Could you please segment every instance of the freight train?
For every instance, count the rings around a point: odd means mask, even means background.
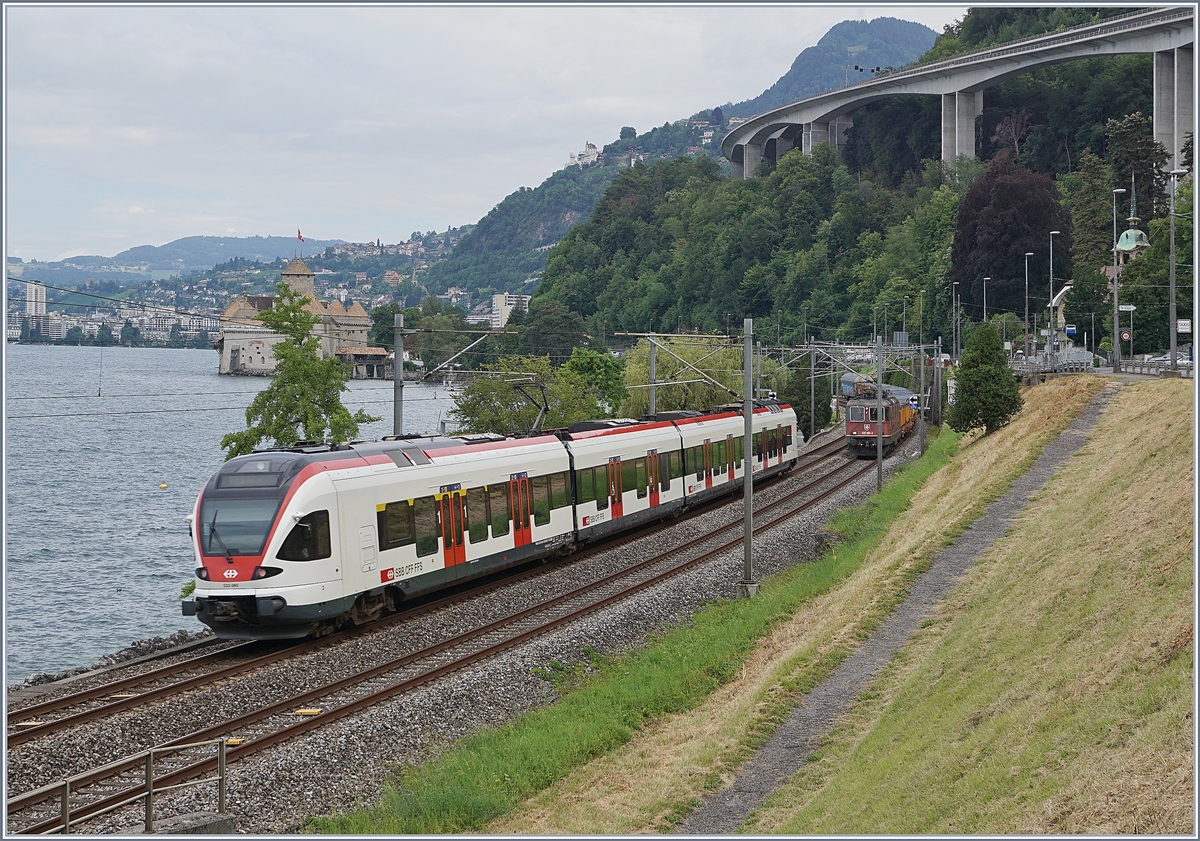
[[[188,520],[196,562],[194,600],[183,601],[183,613],[209,625],[219,637],[240,639],[291,638],[325,634],[349,624],[362,624],[394,610],[405,600],[531,560],[565,554],[599,537],[638,526],[741,487],[744,474],[744,421],[741,406],[725,406],[706,412],[659,413],[653,420],[603,420],[578,423],[564,430],[527,436],[391,436],[372,442],[308,444],[259,451],[227,461],[205,485]],[[788,404],[759,400],[753,413],[752,470],[764,476],[791,469],[803,438]]]
[[[855,394],[847,401],[845,427],[849,450],[859,457],[876,457],[881,437],[885,455],[913,429],[916,423],[918,410],[914,393],[906,388],[884,385],[882,403],[883,415],[880,419],[880,404],[873,382],[859,381],[854,384]]]

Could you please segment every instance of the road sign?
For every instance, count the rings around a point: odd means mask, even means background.
[[[1132,312],[1136,310],[1136,306],[1129,304],[1124,304],[1118,306],[1119,311],[1126,312]]]
[[[1122,341],[1127,341],[1131,340],[1131,332],[1127,330],[1121,330],[1120,336]]]
[[[1066,335],[1071,336],[1076,335],[1076,325],[1072,324],[1068,324],[1066,327]]]
[[[1177,319],[1177,333],[1192,333],[1192,323],[1191,319]]]

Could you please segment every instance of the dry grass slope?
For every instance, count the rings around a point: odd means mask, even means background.
[[[830,652],[862,640],[865,622],[879,615],[921,568],[1037,457],[1037,453],[1104,384],[1098,377],[1073,377],[1025,391],[1026,407],[1013,424],[988,438],[965,438],[954,463],[929,479],[885,541],[849,580],[777,629],[749,660],[741,678],[724,685],[699,709],[646,728],[632,742],[578,770],[528,802],[524,810],[489,824],[492,833],[640,833],[661,831],[713,787],[728,783],[754,735],[767,723],[776,699],[803,684],[805,673]],[[929,674],[916,675],[936,641],[972,631],[959,668],[968,677],[982,643],[969,620],[950,633],[951,617],[963,614],[976,596],[992,587],[1011,593],[1010,583],[988,577],[996,564],[990,562],[968,582],[940,622],[930,626],[846,721],[820,761],[815,762],[747,828],[759,831],[843,832],[852,830],[847,817],[820,800],[824,793],[854,814],[862,803],[861,790],[848,797],[836,784],[898,696],[904,678],[929,682]],[[1038,570],[1046,566],[1038,560],[1059,553],[1078,555],[1082,511],[1071,514],[1064,492],[1091,486],[1093,444],[1070,465],[1075,478],[1064,487],[1060,478],[1046,498],[1060,500],[1055,520],[1036,535],[1037,544],[1018,539],[1018,554]],[[1187,544],[1170,550],[1178,573],[1180,555],[1190,558],[1190,393],[1169,391],[1180,384],[1165,384],[1164,404],[1179,403],[1168,430],[1183,434],[1183,452],[1172,434],[1160,448],[1175,471],[1172,488],[1186,501],[1186,533],[1163,540],[1164,548],[1181,539]],[[985,826],[1010,831],[1074,831],[1085,825],[1058,812],[1028,819],[1004,810]],[[937,762],[939,723],[924,698],[911,700],[920,726],[910,749]],[[923,819],[894,825],[877,815],[860,832],[925,831],[951,826],[931,813]],[[1054,600],[1058,572],[1033,587],[1039,598]],[[983,813],[995,813],[991,793],[968,796]],[[988,668],[1000,675],[1030,670],[1002,661]],[[1062,758],[1066,778],[1083,777],[1085,768]],[[980,703],[964,716],[982,723],[988,704]],[[1017,608],[1032,609],[1029,595],[1011,594]],[[1109,443],[1098,447],[1100,460],[1114,467]],[[904,792],[914,781],[897,775],[894,790]],[[1014,699],[991,697],[997,710]],[[1024,649],[1029,634],[1016,633],[1018,647]],[[1191,597],[1175,599],[1190,614]],[[955,829],[986,828],[967,820]],[[910,797],[915,813],[921,814],[920,797]],[[1173,670],[1189,658],[1177,656],[1170,661]],[[1190,595],[1190,566],[1183,563],[1187,586]],[[1005,779],[1018,764],[1014,762],[1003,767]],[[805,823],[815,814],[827,815],[824,821]],[[1112,414],[1122,418],[1128,398]],[[1145,398],[1134,394],[1133,405],[1145,405]],[[1126,632],[1115,628],[1111,636],[1121,640]],[[886,757],[893,748],[886,743],[879,750]],[[1038,802],[1037,815],[1051,806]],[[999,629],[1010,625],[1001,613]],[[1176,627],[1166,644],[1184,629]],[[964,767],[983,758],[977,753]]]
[[[1162,381],[1124,387],[1086,445],[1039,495],[1007,538],[995,545],[945,607],[938,621],[922,632],[828,741],[821,760],[807,767],[754,816],[746,829],[761,832],[816,833],[1193,833],[1193,509],[1192,390],[1188,381]]]

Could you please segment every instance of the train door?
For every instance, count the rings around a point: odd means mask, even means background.
[[[622,468],[620,457],[614,457],[607,463],[607,476],[611,515],[613,519],[623,516],[623,501]]]
[[[531,496],[530,482],[526,473],[512,475],[510,482],[510,497],[511,503],[514,540],[514,545],[518,547],[530,544],[532,540],[530,526]]]
[[[465,493],[460,489],[454,489],[440,495],[439,504],[443,545],[444,565],[448,567],[465,562],[463,497]]]
[[[729,482],[735,481],[735,444],[733,434],[728,434],[725,441],[726,453],[727,475]]]
[[[647,457],[647,465],[649,488],[649,506],[654,507],[660,505],[660,474],[659,455],[656,450],[648,452]]]
[[[705,480],[705,488],[708,489],[712,487],[713,471],[713,449],[711,440],[706,439],[702,445],[703,465]]]

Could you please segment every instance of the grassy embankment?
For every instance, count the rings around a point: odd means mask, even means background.
[[[1046,387],[1046,399],[1035,399],[1014,425],[978,446],[973,444],[930,481],[925,481],[955,447],[949,434],[933,445],[928,457],[891,483],[883,495],[832,524],[848,541],[820,561],[766,581],[759,599],[717,604],[699,616],[692,627],[672,631],[642,651],[600,665],[600,674],[585,680],[553,707],[525,716],[508,727],[470,737],[446,755],[400,775],[400,786],[378,808],[316,821],[313,828],[331,832],[447,832],[482,829],[497,832],[633,832],[669,827],[705,790],[717,787],[795,703],[798,695],[831,671],[890,611],[913,576],[1033,459],[1043,443],[1059,431],[1099,383],[1091,378],[1076,378]]]
[[[1125,387],[1084,449],[1053,478],[1010,535],[995,545],[941,612],[894,663],[823,747],[821,759],[800,772],[746,827],[748,831],[798,833],[1194,833],[1193,654],[1194,640],[1192,383],[1175,379]]]

